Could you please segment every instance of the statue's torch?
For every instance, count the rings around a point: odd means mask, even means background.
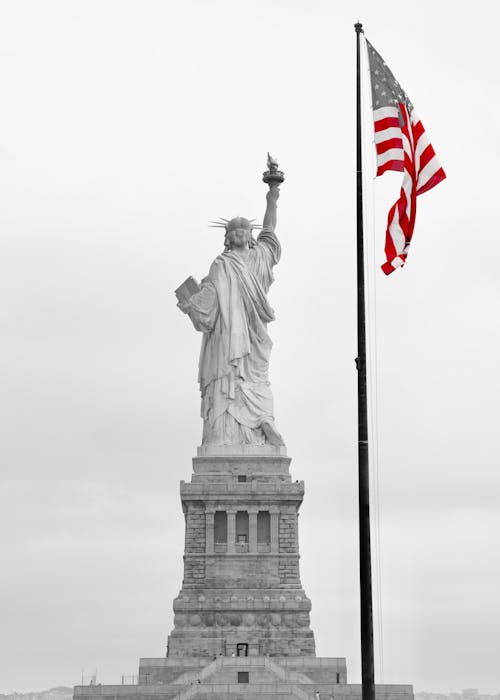
[[[281,185],[285,181],[284,172],[278,169],[279,166],[277,160],[275,159],[268,153],[267,166],[268,170],[263,173],[263,181],[268,184],[270,188]]]

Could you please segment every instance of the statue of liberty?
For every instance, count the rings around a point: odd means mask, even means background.
[[[268,185],[266,212],[261,227],[246,218],[238,217],[214,224],[225,229],[224,252],[215,259],[200,286],[190,277],[176,292],[179,300],[178,307],[190,317],[195,329],[203,333],[199,365],[199,380],[201,395],[201,415],[204,421],[202,444],[207,445],[285,445],[275,426],[273,400],[268,377],[269,360],[272,343],[267,331],[267,324],[274,319],[274,313],[267,300],[266,295],[273,280],[272,268],[280,260],[281,248],[275,232],[277,219],[277,201],[279,197],[279,186],[285,179],[276,161],[268,155],[268,169],[262,178]],[[252,230],[262,228],[256,240],[253,236]]]

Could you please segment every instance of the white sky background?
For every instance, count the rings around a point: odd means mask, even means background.
[[[92,1],[4,1],[0,3],[0,264],[2,537],[0,692],[33,690],[79,682],[82,667],[103,682],[119,682],[121,673],[137,673],[138,656],[163,656],[172,621],[172,601],[181,586],[184,525],[178,494],[179,479],[188,479],[201,432],[196,371],[201,337],[176,308],[173,291],[190,273],[200,280],[222,247],[222,232],[206,227],[213,217],[263,216],[266,186],[260,180],[269,149],[287,174],[279,204],[279,229],[284,251],[270,295],[278,320],[269,328],[274,344],[271,368],[277,423],[287,442],[294,478],[307,481],[300,521],[302,582],[311,601],[318,656],[347,656],[348,680],[359,683],[355,325],[355,20],[361,18],[369,38],[411,96],[449,178],[419,199],[416,230],[408,265],[387,278],[381,272],[386,213],[398,194],[402,176],[390,173],[375,183],[375,262],[370,263],[377,296],[379,447],[384,674],[377,665],[377,682],[414,683],[416,690],[500,689],[499,356],[498,113],[498,54],[491,31],[497,3],[477,2],[462,11],[452,2],[333,3],[329,0]]]

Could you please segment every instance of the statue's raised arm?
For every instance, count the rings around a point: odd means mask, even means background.
[[[277,223],[277,201],[280,195],[279,186],[284,182],[284,173],[280,171],[278,161],[268,153],[267,165],[268,169],[263,175],[263,181],[269,185],[269,190],[266,196],[267,203],[266,210],[263,221],[263,230],[271,231],[275,231]]]

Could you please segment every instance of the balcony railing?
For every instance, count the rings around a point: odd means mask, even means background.
[[[214,542],[214,554],[220,554],[227,553],[228,549],[228,546],[226,542]],[[240,543],[236,542],[234,551],[237,553],[249,553],[249,542],[242,542]],[[271,547],[270,543],[262,543],[258,542],[257,545],[257,553],[271,553]]]

